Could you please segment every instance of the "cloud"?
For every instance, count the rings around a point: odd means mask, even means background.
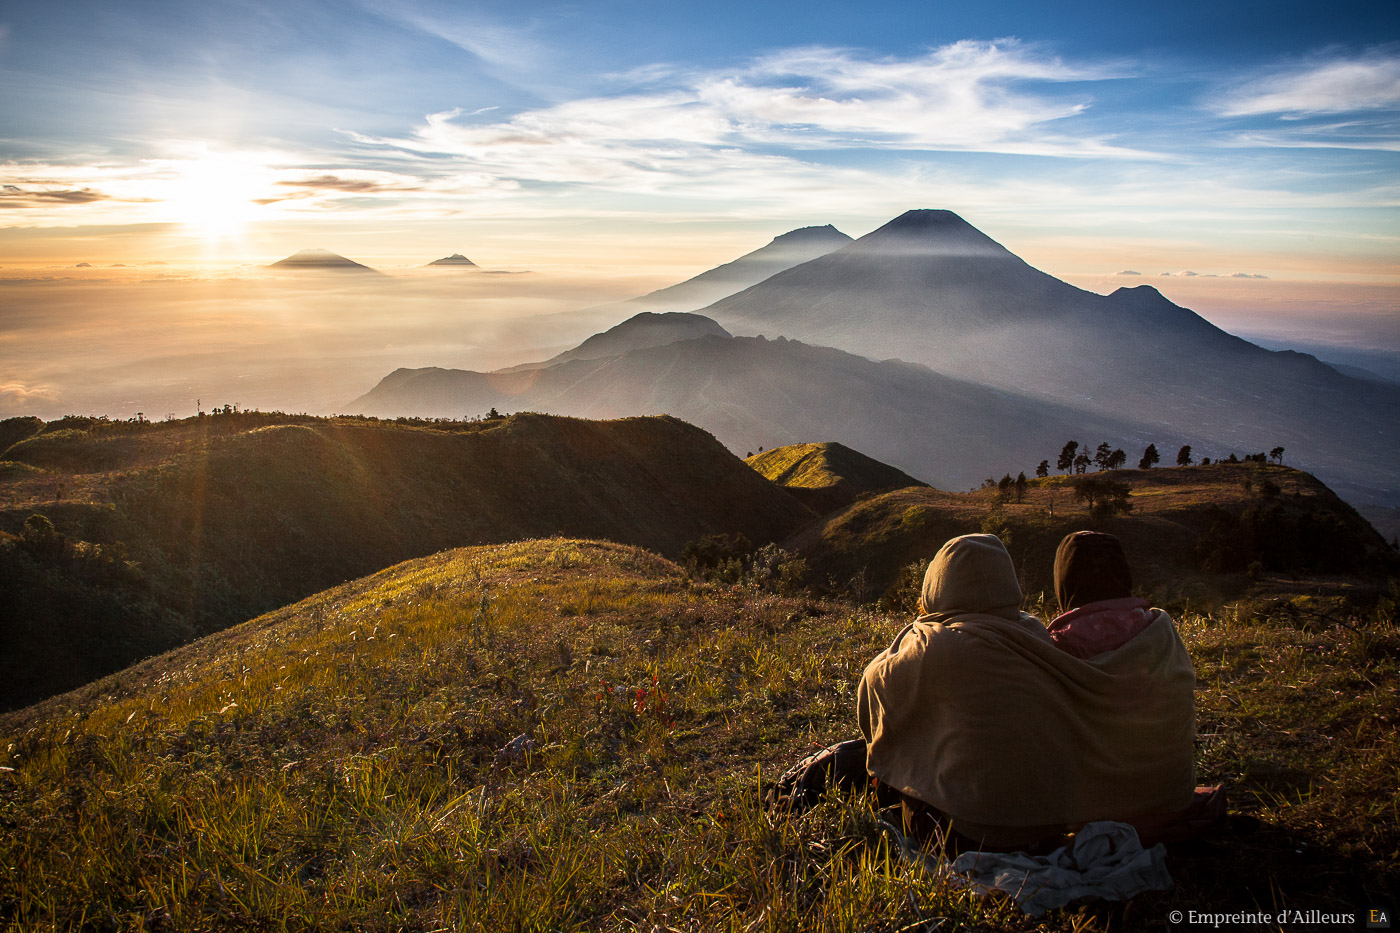
[[[1240,272],[1237,272],[1230,275],[1231,278],[1244,279],[1267,279],[1268,275],[1256,274],[1252,274]]]
[[[533,27],[510,25],[487,17],[478,10],[468,7],[458,10],[451,5],[433,10],[420,0],[361,0],[362,4],[384,18],[438,39],[469,53],[488,67],[488,71],[507,78],[519,79],[538,70],[551,59],[546,48],[533,37]]]
[[[0,192],[0,209],[13,209],[45,207],[79,204],[86,204],[110,199],[107,195],[86,188],[74,190],[48,190],[26,191],[14,185],[6,184]]]
[[[1223,144],[1232,147],[1293,149],[1298,148],[1325,149],[1345,149],[1384,152],[1400,152],[1400,125],[1390,121],[1369,123],[1351,121],[1344,123],[1325,125],[1298,125],[1267,132],[1258,131],[1237,133]]]
[[[960,41],[915,58],[863,58],[847,50],[819,48],[789,50],[760,59],[738,74],[708,74],[693,83],[694,95],[738,136],[749,140],[801,147],[853,146],[863,148],[1022,152],[1061,156],[1130,154],[1099,139],[1058,136],[1044,132],[1044,125],[1083,114],[1090,105],[1080,92],[1068,98],[1026,92],[1025,85],[1105,80],[1123,75],[1108,69],[1070,65],[1013,39],[994,42]]]
[[[1213,104],[1212,109],[1224,116],[1249,116],[1267,114],[1281,114],[1287,117],[1395,109],[1400,107],[1400,55],[1390,49],[1383,52],[1377,51],[1361,57],[1342,58],[1311,64],[1290,71],[1278,71],[1252,79],[1224,92]]]
[[[401,192],[422,190],[421,185],[415,184],[404,185],[398,177],[391,181],[362,177],[347,177],[329,174],[323,174],[317,176],[276,181],[276,185],[324,191],[337,191],[357,194],[393,191]]]
[[[783,177],[838,180],[842,172],[814,164],[806,153],[818,150],[947,151],[1017,153],[1065,158],[1150,157],[1089,133],[1049,129],[1086,112],[1090,105],[1082,90],[1049,93],[1052,85],[1120,77],[1107,69],[1070,65],[1017,41],[955,43],[913,58],[868,58],[846,50],[819,48],[791,50],[752,61],[744,68],[679,75],[663,68],[629,74],[639,85],[613,95],[581,98],[495,120],[454,110],[430,114],[410,135],[393,138],[348,134],[359,144],[419,160],[416,169],[442,173],[446,155],[455,169],[529,185],[578,185],[651,194],[668,193],[707,197],[744,174],[755,175],[754,194],[768,190],[759,173],[781,187]]]
[[[52,386],[37,384],[28,384],[18,381],[0,382],[0,412],[12,411],[17,407],[21,407],[31,402],[41,402],[52,401],[56,398]]]
[[[1139,276],[1142,274],[1140,272],[1132,270],[1124,270],[1117,273],[1117,275],[1124,276]]]

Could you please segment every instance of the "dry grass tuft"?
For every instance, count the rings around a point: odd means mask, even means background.
[[[864,664],[904,620],[839,603],[696,583],[668,561],[639,549],[591,541],[550,539],[451,551],[391,567],[154,659],[91,686],[0,719],[0,922],[21,929],[230,929],[810,930],[1029,929],[1036,927],[1002,900],[979,900],[899,856],[864,803],[831,800],[798,820],[773,820],[759,809],[760,786],[808,750],[851,735],[854,685]],[[1230,782],[1238,815],[1220,838],[1172,860],[1177,891],[1110,908],[1077,908],[1050,915],[1049,929],[1133,929],[1161,924],[1170,909],[1361,909],[1365,901],[1400,885],[1400,823],[1395,792],[1400,753],[1395,732],[1400,641],[1391,618],[1350,619],[1330,627],[1229,612],[1181,620],[1200,675],[1200,777]]]

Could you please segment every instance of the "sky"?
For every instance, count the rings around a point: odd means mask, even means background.
[[[0,365],[35,356],[47,286],[134,287],[167,278],[246,279],[263,265],[303,248],[326,248],[393,273],[457,251],[490,268],[518,272],[522,306],[567,306],[569,283],[581,283],[573,306],[669,284],[740,255],[797,226],[831,223],[857,237],[911,207],[950,208],[1039,268],[1095,291],[1146,282],[1217,321],[1263,335],[1400,352],[1400,6],[1393,2],[1181,2],[1138,7],[1094,2],[631,2],[278,1],[8,0],[0,8]],[[0,372],[0,415],[7,404],[35,386]]]

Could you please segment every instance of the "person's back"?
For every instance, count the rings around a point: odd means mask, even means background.
[[[866,668],[859,688],[858,709],[870,775],[949,819],[954,830],[970,840],[1001,848],[1028,846],[1089,821],[1176,812],[1191,804],[1193,788],[1194,680],[1190,660],[1170,618],[1161,612],[1115,649],[1082,659],[1060,648],[1038,619],[1018,611],[1021,594],[1009,556],[994,535],[974,535],[950,540],[930,565],[924,584],[923,614]]]
[[[1153,610],[1147,601],[1132,596],[1132,573],[1120,542],[1114,535],[1082,530],[1066,536],[1057,548],[1054,570],[1055,590],[1061,613],[1046,627],[1058,647],[1080,658],[1091,658],[1125,644],[1150,624],[1161,610]]]

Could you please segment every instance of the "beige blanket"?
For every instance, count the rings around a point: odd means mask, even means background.
[[[878,779],[949,814],[958,830],[993,844],[1019,843],[1027,827],[1074,828],[1085,822],[1178,811],[1190,803],[1193,791],[1194,677],[1190,658],[1168,614],[1158,609],[1150,625],[1122,647],[1084,661],[1057,648],[1036,618],[1022,614],[1018,622],[979,613],[924,618],[907,626],[865,670],[858,692],[858,718],[868,746],[868,770]]]

